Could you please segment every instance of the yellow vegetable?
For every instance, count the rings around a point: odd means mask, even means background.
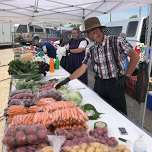
[[[97,142],[94,142],[89,144],[91,146],[92,146],[96,148],[100,146],[101,144]]]
[[[71,147],[70,146],[66,146],[65,148],[64,146],[64,152],[70,152],[71,151]]]
[[[95,148],[93,147],[88,147],[86,150],[86,152],[94,152]]]
[[[102,148],[97,148],[96,147],[95,152],[102,152],[101,149]]]
[[[80,145],[80,148],[84,150],[86,150],[87,146],[89,146],[85,143],[84,143]]]
[[[53,152],[53,150],[51,146],[48,146],[40,150],[40,152]]]
[[[78,152],[85,152],[85,150],[81,149],[79,149]]]

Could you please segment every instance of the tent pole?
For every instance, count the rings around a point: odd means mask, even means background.
[[[141,18],[142,8],[143,7],[139,7],[139,18]]]
[[[112,15],[110,11],[110,23],[112,20]]]
[[[85,9],[83,9],[83,14],[82,19],[84,24],[85,16]]]
[[[152,23],[152,4],[150,4],[149,17],[148,27],[147,38],[146,42],[147,48],[150,48],[151,47],[150,40],[151,35]],[[142,123],[142,127],[144,127],[145,116],[146,112],[147,99],[147,95],[149,94],[146,94],[145,102],[143,103],[144,105],[141,104],[142,107],[143,105],[143,110]],[[151,57],[152,52],[151,50],[149,55],[151,55],[149,56],[150,60],[149,60],[148,75],[150,79],[150,77],[151,70],[152,64]],[[147,90],[149,90],[149,84],[148,82],[148,86]],[[152,40],[151,41],[152,43]]]

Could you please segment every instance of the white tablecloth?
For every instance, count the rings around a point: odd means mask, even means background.
[[[144,131],[138,127],[124,116],[108,104],[102,99],[93,91],[86,86],[78,80],[73,80],[69,82],[69,85],[72,90],[73,89],[79,90],[83,97],[83,103],[89,103],[94,105],[99,112],[104,113],[99,120],[95,120],[98,121],[100,120],[106,122],[108,125],[108,129],[109,135],[118,138],[120,137],[128,140],[132,143],[126,145],[131,148],[132,152],[134,151],[132,149],[134,141],[141,135],[143,135],[145,143],[146,143],[147,147],[147,152],[152,152],[152,137],[150,136]],[[64,69],[60,68],[60,70],[56,70],[55,73],[50,75],[50,73],[48,73],[45,79],[46,80],[48,80],[52,78],[63,78],[68,76],[69,75]],[[128,133],[128,135],[122,135],[120,134],[118,128],[121,127],[125,127]],[[95,121],[90,121],[88,122],[89,128],[93,128],[94,124]]]

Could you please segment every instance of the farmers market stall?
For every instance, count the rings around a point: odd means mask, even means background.
[[[67,85],[58,90],[54,89],[54,84],[68,76],[70,74],[60,67],[54,71],[48,68],[47,59],[41,58],[42,62],[33,51],[34,56],[29,55],[33,50],[28,49],[29,53],[25,48],[26,51],[22,50],[22,54],[18,54],[18,60],[11,61],[9,65],[9,72],[12,76],[12,83],[10,91],[10,95],[8,103],[8,107],[4,110],[4,115],[6,119],[6,128],[3,143],[4,144],[3,151],[14,152],[20,151],[25,152],[37,151],[42,152],[64,152],[118,152],[133,152],[134,148],[144,148],[140,146],[147,146],[147,152],[152,152],[152,139],[146,132],[139,128],[120,113],[110,106],[93,91],[83,84],[78,80],[73,80]],[[126,132],[123,131],[123,135],[119,132],[126,129]]]

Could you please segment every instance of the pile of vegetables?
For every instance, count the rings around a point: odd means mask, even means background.
[[[21,90],[18,90],[12,93],[10,96],[8,104],[9,106],[14,105],[22,105],[26,107],[27,107],[31,106],[35,104],[34,97],[34,95],[31,90],[25,89]]]
[[[92,142],[88,143],[83,143],[78,145],[72,146],[67,146],[63,148],[63,152],[132,152],[124,145],[119,145],[114,148],[109,147],[106,145],[96,142]]]
[[[38,124],[42,124],[46,126],[47,128],[50,126],[54,128],[54,129],[58,128],[62,128],[79,127],[83,128],[86,127],[85,123],[87,120],[87,115],[81,111],[81,109],[75,107],[73,108],[69,108],[57,110],[53,112],[41,112],[29,113],[21,115],[17,115],[11,118],[13,119],[11,120],[10,121],[9,127],[10,126],[27,125]],[[25,110],[24,112],[26,112]]]
[[[42,78],[41,75],[42,74],[44,74],[45,77],[47,71],[49,71],[49,65],[47,63],[43,62],[36,62],[26,61],[14,60],[9,63],[9,67],[8,71],[10,75],[11,75],[16,79],[25,79],[27,81],[33,80],[36,81],[40,80]]]
[[[56,130],[56,134],[58,135],[62,135],[66,137],[66,140],[63,146],[62,147],[63,152],[130,152],[130,150],[125,147],[127,146],[122,145],[118,145],[118,143],[114,137],[108,137],[107,132],[108,132],[107,128],[95,128],[95,129],[90,131],[88,135],[87,130],[81,129],[73,129],[69,130],[61,129]]]
[[[28,81],[22,80],[23,79],[19,80],[16,82],[16,89],[18,90],[29,89],[33,91],[36,91],[39,87],[39,83],[37,83],[37,82],[32,80]]]
[[[46,72],[50,71],[49,70],[49,64],[46,63],[42,61],[37,61],[36,63],[38,64],[39,68],[39,72],[43,74],[45,76],[46,76]]]
[[[51,97],[58,101],[63,100],[62,94],[55,90],[56,89],[51,89],[47,90],[43,89],[45,90],[41,90],[36,93],[36,99],[34,100],[38,100],[42,98],[47,98]]]
[[[107,128],[97,128],[95,129],[90,131],[89,134],[88,134],[86,130],[82,129],[73,129],[69,130],[61,129],[56,130],[56,134],[59,135],[64,135],[66,138],[66,140],[63,146],[63,147],[72,146],[80,145],[85,143],[85,144],[94,142],[98,142],[98,143],[106,145],[111,147],[115,147],[118,143],[114,137],[108,137],[108,132]]]
[[[18,152],[20,148],[21,150],[26,148],[30,152],[31,149],[33,151],[35,148],[35,152],[38,146],[35,146],[43,143],[47,146],[48,144],[47,129],[42,125],[38,124],[36,125],[24,126],[11,127],[6,129],[5,134],[3,141],[3,143],[9,148],[9,152],[10,150],[15,151],[17,151]],[[33,144],[34,146],[32,146]]]
[[[63,94],[64,99],[67,100],[73,101],[76,105],[80,105],[82,102],[82,97],[80,93],[81,92],[71,90],[66,87],[61,87],[58,91]]]
[[[9,63],[9,67],[8,71],[10,75],[11,75],[16,79],[25,79],[26,81],[33,80],[37,81],[41,79],[41,73],[39,72],[39,68],[38,64],[29,61],[25,62],[18,60],[14,60]]]
[[[89,134],[91,137],[96,138],[99,143],[107,145],[113,147],[115,147],[118,143],[114,137],[108,137],[108,132],[107,128],[95,128],[95,129],[90,131]]]
[[[16,89],[19,90],[25,89],[29,89],[33,91],[38,91],[36,90],[42,91],[46,91],[54,88],[54,84],[57,83],[57,79],[53,79],[49,81],[46,82],[34,81],[33,80],[27,81],[20,79],[22,80],[17,80],[16,83]]]

